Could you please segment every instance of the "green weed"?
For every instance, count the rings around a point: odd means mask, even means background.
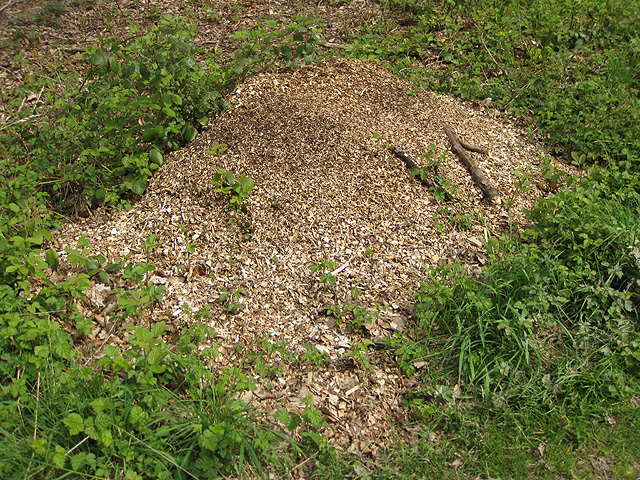
[[[336,282],[336,278],[331,271],[334,271],[336,267],[336,263],[322,259],[318,262],[320,263],[311,265],[311,273],[314,274],[320,273],[319,281],[327,287],[325,288],[333,288]]]

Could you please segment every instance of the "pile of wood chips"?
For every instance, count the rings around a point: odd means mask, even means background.
[[[248,352],[265,351],[259,341],[282,342],[290,353],[301,354],[311,345],[328,355],[330,362],[318,368],[313,362],[296,362],[276,351],[265,356],[272,367],[271,378],[258,378],[258,390],[243,392],[242,397],[262,411],[283,407],[300,412],[308,395],[330,424],[324,433],[332,444],[354,453],[372,453],[396,434],[391,426],[405,420],[401,394],[412,381],[402,376],[385,350],[367,349],[370,367],[347,354],[365,339],[375,340],[412,330],[412,293],[426,276],[426,267],[458,261],[475,268],[488,261],[483,242],[504,232],[510,219],[505,199],[514,199],[510,221],[524,225],[522,211],[545,193],[537,169],[542,153],[520,130],[451,98],[427,92],[413,93],[414,86],[398,79],[376,63],[348,60],[334,60],[290,72],[260,75],[239,86],[228,100],[233,106],[213,120],[211,126],[186,148],[167,156],[142,199],[131,209],[98,221],[96,217],[66,226],[57,239],[59,249],[74,247],[81,236],[87,236],[94,250],[113,260],[126,254],[132,262],[146,259],[142,243],[154,233],[159,244],[149,260],[158,267],[150,281],[167,286],[163,300],[149,313],[142,324],[164,320],[174,335],[195,319],[183,311],[186,304],[194,311],[209,305],[213,314],[205,319],[215,330],[219,354],[213,367],[221,369],[242,363]],[[449,153],[438,170],[451,181],[456,201],[438,202],[430,190],[409,176],[409,171],[387,146],[394,145],[423,166],[429,145],[435,145],[439,155],[451,149],[440,122],[445,121],[467,142],[488,148],[488,155],[471,154],[504,199],[502,205],[486,202],[455,154]],[[108,342],[126,347],[125,336],[110,320],[113,288],[97,285],[89,291],[86,309],[93,311],[97,322],[91,339],[95,357]],[[215,193],[211,179],[219,166],[238,176],[242,173],[254,179],[255,187],[247,200],[248,215],[232,215],[227,198]],[[335,263],[336,286],[330,289],[310,267],[323,261]],[[537,176],[530,191],[513,195],[516,170],[532,170]],[[241,310],[232,314],[219,298],[223,289],[240,290]],[[371,311],[373,321],[361,328],[353,325],[349,304]],[[340,305],[346,313],[341,319],[326,315],[325,305]],[[220,158],[207,153],[214,141],[229,145]],[[249,221],[254,232],[246,242],[240,223]],[[188,252],[187,243],[197,243],[194,253]],[[256,365],[244,361],[249,372]]]

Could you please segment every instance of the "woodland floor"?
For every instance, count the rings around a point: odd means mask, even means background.
[[[172,336],[193,319],[183,311],[185,303],[195,310],[209,305],[219,353],[215,369],[239,364],[248,352],[265,351],[259,339],[283,343],[293,355],[302,354],[309,343],[331,358],[326,366],[291,362],[279,351],[266,356],[275,374],[258,379],[258,390],[245,392],[242,397],[263,411],[284,407],[298,412],[309,394],[330,425],[324,432],[331,443],[352,453],[370,453],[403,431],[391,429],[405,418],[401,396],[415,381],[402,375],[385,350],[376,350],[377,340],[400,333],[413,333],[412,293],[426,277],[426,267],[461,261],[472,271],[488,261],[483,241],[506,232],[511,224],[524,226],[523,211],[548,191],[537,169],[544,153],[525,134],[498,116],[450,98],[426,92],[413,93],[412,85],[400,80],[375,63],[352,60],[326,60],[322,65],[259,75],[242,84],[227,98],[233,107],[219,115],[191,145],[168,156],[139,202],[126,212],[100,212],[65,226],[56,239],[58,251],[75,246],[80,237],[86,237],[94,250],[111,259],[127,255],[132,260],[145,260],[142,243],[154,233],[159,244],[149,259],[158,269],[150,281],[168,286],[164,298],[144,322],[165,321]],[[47,74],[48,58],[68,59],[94,42],[99,34],[126,33],[125,17],[147,25],[155,21],[158,11],[198,19],[197,43],[207,48],[219,48],[228,53],[238,46],[230,36],[235,30],[251,27],[256,19],[270,16],[283,23],[300,14],[325,19],[322,41],[341,43],[340,32],[381,15],[377,3],[356,0],[335,8],[324,5],[302,7],[296,2],[167,2],[137,4],[133,2],[61,2],[62,11],[50,12],[32,2],[14,1],[2,13],[2,37],[15,39],[33,60],[42,59],[42,74]],[[206,153],[214,140],[229,146],[220,159],[221,167],[253,178],[255,186],[247,201],[248,214],[237,219],[255,229],[249,241],[243,241],[243,232],[210,181],[218,167],[218,158]],[[115,299],[111,287],[94,285],[83,308],[93,312],[96,322],[93,335],[76,346],[91,363],[106,344],[124,344],[124,336],[110,317]],[[435,145],[438,156],[448,151],[439,169],[451,182],[456,200],[438,202],[430,190],[411,178],[404,164],[388,150],[387,145],[396,145],[422,166],[429,145]],[[466,141],[488,148],[489,154],[471,154],[505,200],[500,204],[487,203],[450,147],[440,122],[445,120]],[[15,69],[5,50],[0,50],[0,80],[5,88],[24,80],[25,72]],[[357,307],[369,313],[370,322],[356,326],[348,309],[343,320],[326,314],[326,306]],[[324,260],[335,263],[336,287],[328,288],[310,268]],[[241,311],[232,314],[219,299],[222,290],[240,290]],[[533,187],[527,192],[515,192],[516,169],[534,173]],[[348,353],[367,339],[372,340],[364,364]],[[104,19],[110,15],[117,24],[108,31]],[[258,366],[243,362],[248,371],[258,372]],[[186,242],[198,244],[191,254]]]

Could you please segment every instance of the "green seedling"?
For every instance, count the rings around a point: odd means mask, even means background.
[[[233,314],[238,312],[244,308],[240,300],[243,293],[242,289],[232,289],[222,288],[219,297],[220,302],[226,303],[228,312]]]
[[[336,264],[335,262],[327,261],[321,258],[319,263],[311,265],[311,273],[313,274],[320,273],[320,282],[324,284],[328,288],[333,288],[336,282],[336,278],[331,272],[335,270]]]
[[[213,176],[212,183],[218,187],[214,191],[223,195],[230,197],[229,202],[230,208],[236,213],[247,213],[247,208],[244,202],[247,197],[254,186],[253,180],[243,174],[236,178],[232,173],[224,169],[220,168]]]

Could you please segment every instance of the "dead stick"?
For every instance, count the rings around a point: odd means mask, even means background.
[[[470,144],[461,139],[458,139],[462,147],[467,150],[483,154],[487,154],[489,152],[486,148]]]
[[[446,198],[448,200],[454,200],[450,193],[443,188],[439,182],[426,178],[423,179],[419,174],[414,175],[414,171],[419,170],[419,168],[415,163],[410,156],[395,146],[391,146],[391,151],[399,158],[403,161],[409,170],[411,176],[415,176],[425,186],[429,188],[440,190],[445,192]]]
[[[10,0],[8,3],[1,8],[0,9],[0,13],[10,6],[13,2],[13,0]]]
[[[393,153],[405,163],[410,172],[414,172],[412,171],[419,168],[418,167],[408,155],[396,147],[397,146],[392,146],[391,149]]]
[[[453,130],[446,122],[441,122],[444,130],[451,144],[454,151],[462,161],[471,175],[471,178],[482,191],[485,197],[494,203],[500,203],[500,197],[497,190],[488,180],[480,169],[475,161],[466,153],[465,148],[453,131]]]

